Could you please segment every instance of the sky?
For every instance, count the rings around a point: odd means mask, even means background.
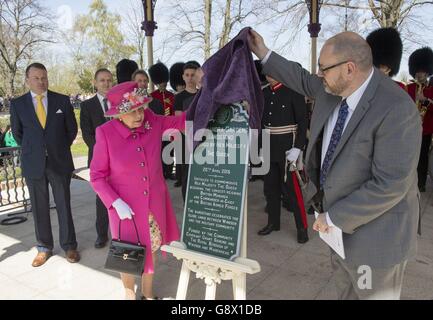
[[[50,8],[54,13],[58,15],[57,23],[60,28],[64,30],[69,28],[73,25],[74,17],[78,14],[84,14],[88,11],[88,7],[92,0],[45,0],[44,5]],[[295,46],[296,48],[296,54],[290,58],[309,66],[309,36],[306,30],[304,30],[301,39],[308,39],[308,41],[298,41]],[[164,59],[169,61],[162,61],[168,65],[170,65],[175,62],[194,59],[202,63],[202,56],[200,52],[195,55],[191,52],[187,59],[182,52],[177,53],[175,52],[165,52]],[[154,39],[154,48],[157,49],[159,44],[164,38],[164,28],[169,22],[162,16],[158,16],[156,20],[158,24],[158,28],[155,32]],[[125,4],[129,0],[103,0],[107,6],[109,11],[120,13],[125,12]],[[271,34],[268,27],[257,27],[257,31],[263,35],[265,39],[271,39]],[[58,53],[62,53],[67,51],[66,46],[60,43],[52,45],[53,50]],[[159,0],[156,5],[158,10],[158,6],[161,6],[163,0]],[[156,52],[153,60],[155,61],[160,58]]]
[[[44,5],[48,7],[58,16],[57,21],[58,26],[63,29],[68,29],[73,25],[74,17],[78,14],[85,14],[88,10],[91,0],[43,0]],[[300,62],[305,68],[310,69],[310,37],[305,27],[290,48],[283,54],[286,58]],[[156,13],[160,14],[159,16],[155,15],[155,19],[158,24],[158,28],[155,32],[154,39],[154,49],[161,47],[161,43],[167,35],[164,32],[169,26],[170,21],[166,20],[169,8],[160,9],[164,6],[163,0],[158,0],[156,6]],[[157,55],[159,51],[155,53],[154,61],[161,59],[168,65],[178,61],[182,61],[194,59],[202,63],[201,53],[190,53],[187,58],[183,52],[164,52],[164,56],[160,57]],[[253,19],[249,25],[253,27],[264,37],[267,45],[271,48],[280,46],[284,39],[280,39],[278,43],[272,43],[272,38],[271,34],[272,28],[272,24],[255,27]],[[125,12],[125,4],[132,0],[104,0],[110,12],[115,12],[121,14]],[[398,78],[407,75],[407,61],[409,54],[416,48],[412,45],[405,49]],[[419,18],[431,22],[433,28],[433,5],[428,10],[424,10]],[[52,45],[53,52],[62,53],[67,51],[66,45],[59,43]],[[335,19],[331,16],[322,16],[321,21],[323,24],[328,23],[335,23]],[[433,37],[427,33],[424,45],[433,44]],[[364,29],[370,31],[375,28],[370,25],[361,25],[361,30]],[[323,40],[319,41],[319,51]],[[120,28],[127,28],[123,24]],[[364,22],[360,21],[357,23],[361,24]]]

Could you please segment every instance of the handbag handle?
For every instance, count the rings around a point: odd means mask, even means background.
[[[137,227],[133,216],[132,217],[133,222],[137,237],[138,242],[138,246],[142,246],[141,245],[140,241]],[[119,223],[118,240],[119,241],[121,241],[120,237],[121,229],[121,224],[122,220],[120,220]]]

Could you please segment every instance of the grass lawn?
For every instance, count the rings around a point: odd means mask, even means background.
[[[88,148],[84,141],[83,142],[82,135],[80,126],[80,109],[74,109],[74,111],[76,118],[78,126],[78,133],[76,138],[72,146],[71,147],[72,156],[75,157],[83,156],[87,156],[88,152]]]
[[[87,156],[88,152],[88,148],[86,144],[82,141],[76,143],[71,146],[71,150],[73,158],[74,157],[83,156]]]

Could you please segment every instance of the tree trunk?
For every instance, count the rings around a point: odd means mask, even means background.
[[[210,56],[211,54],[211,25],[212,5],[211,0],[204,0],[205,2],[205,14],[204,12],[205,18],[205,24],[204,45],[204,53],[206,61]]]
[[[144,42],[141,42],[140,40],[139,49],[139,65],[140,69],[144,69]]]
[[[224,17],[224,21],[223,28],[221,33],[219,45],[219,49],[220,49],[226,44],[227,44],[231,30],[231,0],[226,0],[226,4]]]
[[[376,4],[374,0],[369,0],[369,5],[373,14],[374,19],[378,21],[379,25],[382,27],[390,27],[397,28],[401,19],[401,12],[403,4],[403,0],[385,0],[380,3],[380,9],[376,8]]]

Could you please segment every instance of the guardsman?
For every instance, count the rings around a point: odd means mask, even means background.
[[[391,78],[398,74],[402,57],[403,49],[402,41],[399,32],[390,26],[389,28],[380,28],[375,30],[368,35],[366,39],[372,50],[373,62],[374,66],[379,69],[385,74]],[[395,81],[402,89],[407,90],[406,86],[403,82]]]
[[[425,192],[425,187],[427,178],[428,166],[428,156],[432,138],[433,130],[433,87],[428,84],[428,77],[433,74],[433,53],[432,49],[428,47],[424,47],[413,52],[409,58],[409,72],[414,79],[414,81],[407,86],[409,94],[415,102],[420,112],[420,115],[423,121],[423,133],[420,157],[418,165],[418,185],[421,192]]]
[[[173,64],[170,68],[169,73],[169,80],[171,88],[175,91],[175,95],[181,92],[185,89],[186,84],[182,77],[183,71],[183,69],[185,65],[186,64],[182,62],[178,62]]]
[[[150,67],[148,71],[152,82],[156,85],[157,89],[150,94],[151,97],[161,102],[163,106],[164,114],[166,116],[170,116],[174,115],[174,94],[167,90],[167,84],[169,80],[169,70],[163,63],[159,62]],[[173,164],[166,164],[163,160],[163,173],[165,178],[174,180],[175,178],[173,174]],[[171,142],[169,141],[163,141],[162,146],[162,150]]]
[[[280,230],[280,224],[281,204],[282,198],[287,200],[294,214],[297,230],[297,242],[304,243],[308,241],[307,222],[306,213],[300,185],[294,172],[290,171],[289,166],[295,164],[302,156],[302,150],[305,148],[307,127],[307,109],[304,97],[268,76],[265,76],[270,85],[263,89],[265,104],[262,121],[262,126],[270,131],[270,156],[263,159],[269,158],[270,162],[270,167],[269,171],[264,178],[264,192],[267,202],[266,206],[268,214],[268,224],[257,233],[260,235],[266,235],[274,231]]]
[[[174,94],[167,90],[167,84],[169,80],[169,70],[163,63],[159,62],[150,67],[148,71],[152,81],[157,87],[157,90],[156,90],[150,94],[153,99],[157,99],[163,104],[164,110],[164,115],[169,116],[174,114],[173,106],[174,104]]]

